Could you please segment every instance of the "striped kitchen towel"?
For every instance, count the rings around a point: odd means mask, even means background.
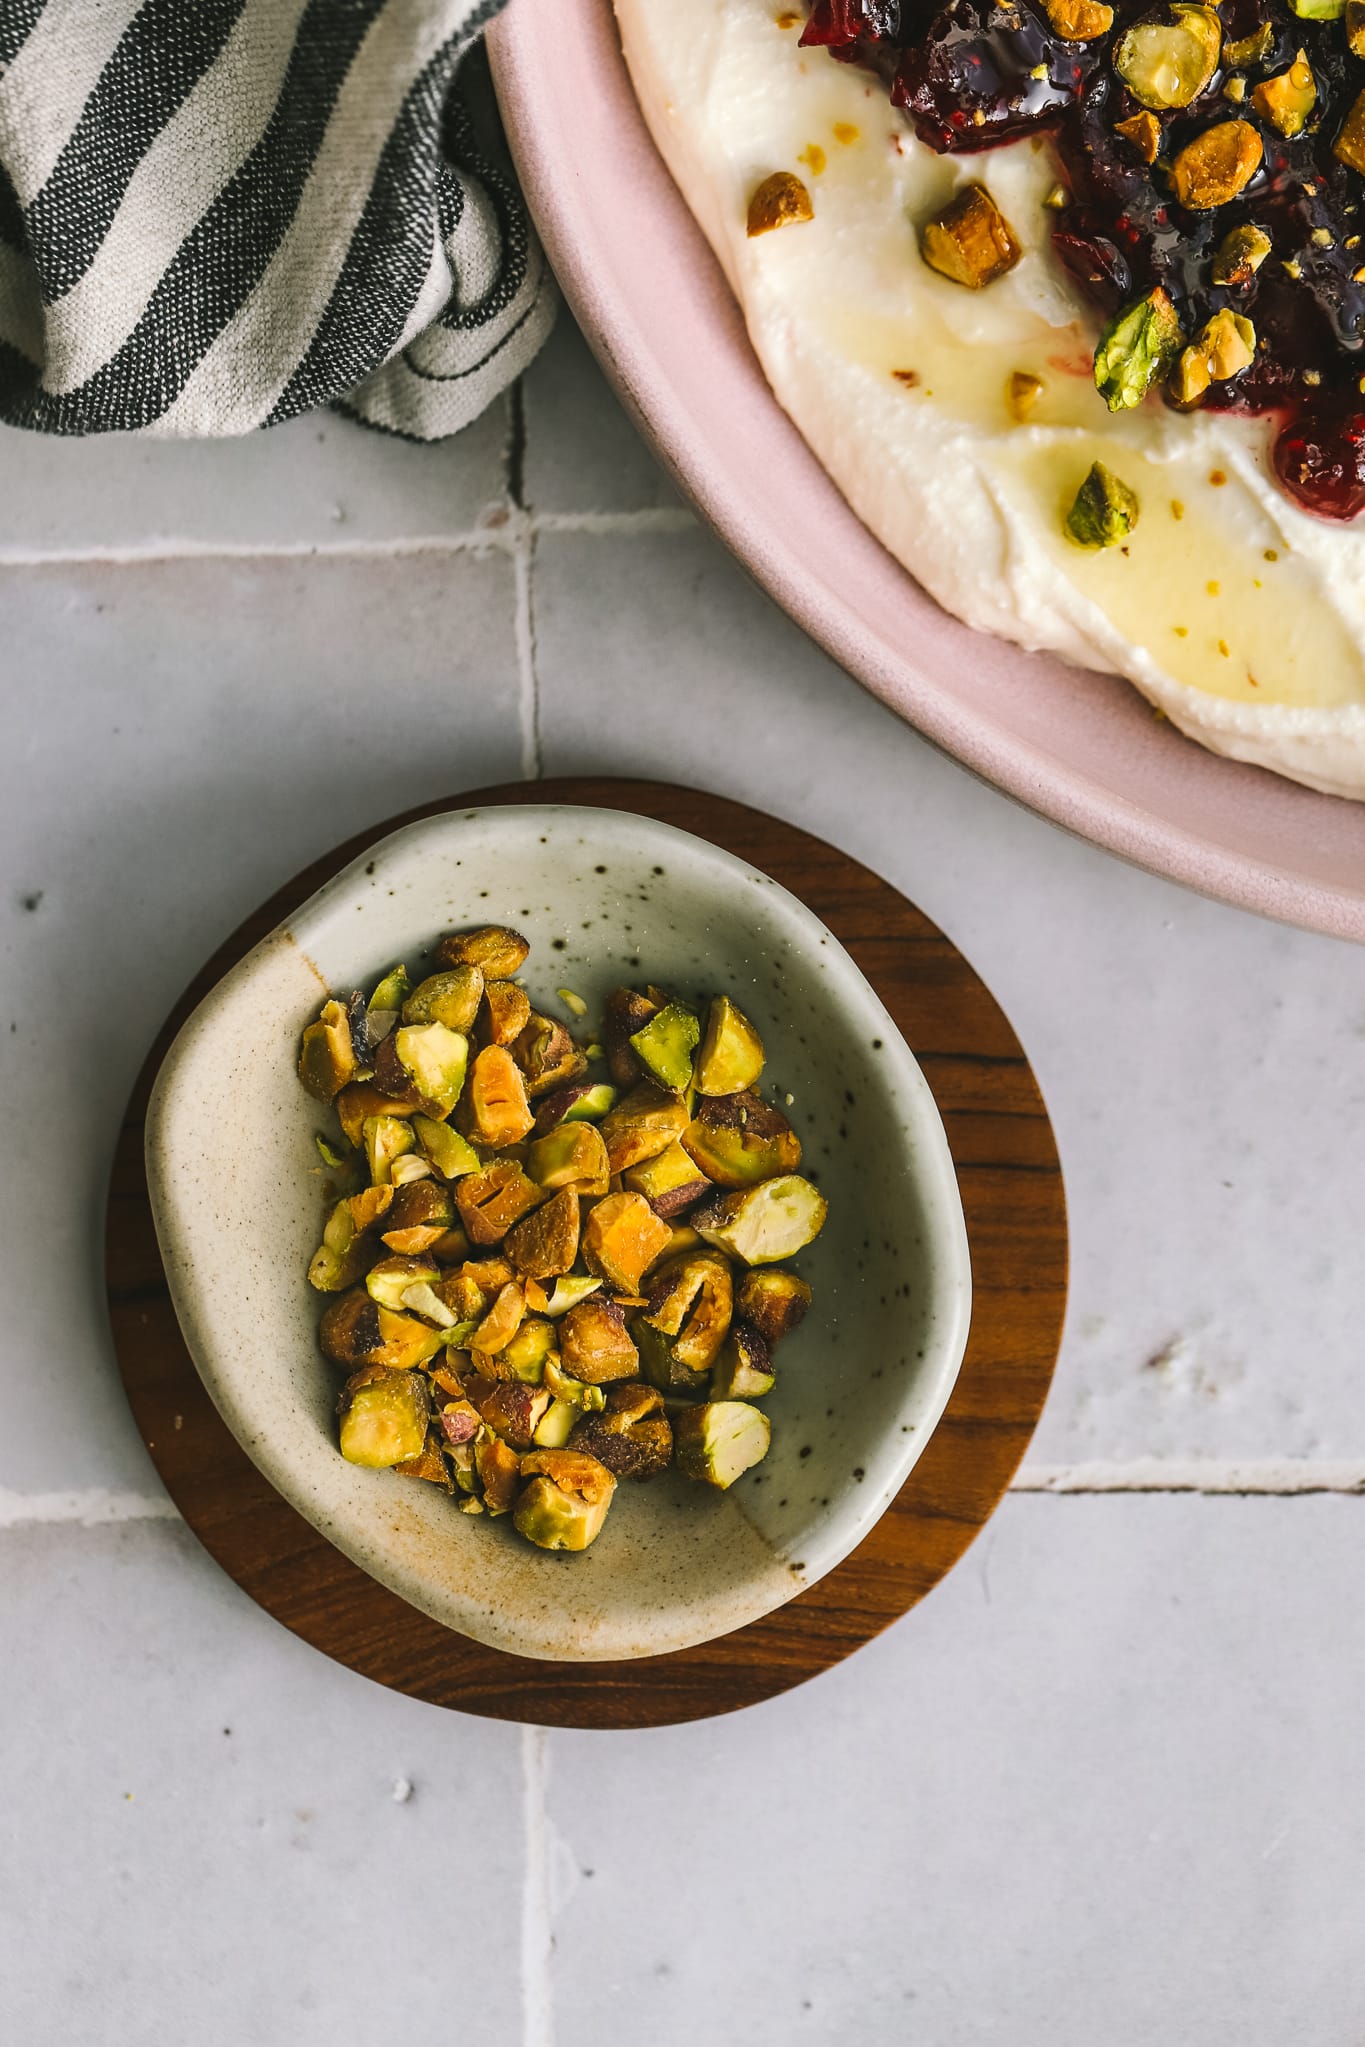
[[[452,434],[471,421],[531,360],[553,321],[556,291],[513,181],[496,160],[485,69],[480,92],[463,60],[503,0],[0,0],[0,420],[61,435],[133,430],[169,437],[234,436],[330,402],[371,424],[426,441]]]

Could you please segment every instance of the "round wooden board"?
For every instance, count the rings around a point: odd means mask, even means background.
[[[941,931],[887,883],[838,850],[780,821],[710,794],[655,783],[575,777],[474,791],[393,820],[344,844],[281,888],[209,961],[169,1016],[137,1082],[117,1143],[107,1218],[106,1280],[115,1347],[130,1403],[161,1477],[192,1531],[237,1583],[286,1626],[354,1671],[429,1702],[489,1716],[551,1725],[608,1728],[672,1724],[734,1710],[786,1690],[842,1659],[911,1608],[957,1561],[998,1504],[1036,1426],[1049,1386],[1061,1337],[1067,1281],[1067,1232],[1061,1172],[1047,1112],[1025,1055],[992,995]],[[206,1395],[178,1328],[155,1239],[144,1172],[143,1121],[151,1083],[180,1024],[223,973],[338,870],[397,826],[450,808],[523,802],[579,803],[648,815],[707,839],[766,871],[824,918],[875,987],[919,1060],[942,1113],[957,1168],[972,1251],[975,1308],[966,1356],[947,1411],[902,1491],[862,1545],[826,1578],[759,1622],[685,1652],[616,1663],[550,1663],[494,1651],[445,1629],[364,1574],[274,1492],[230,1434]]]

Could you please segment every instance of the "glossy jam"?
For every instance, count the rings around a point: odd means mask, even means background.
[[[1057,255],[1103,316],[1158,283],[1172,296],[1187,334],[1224,305],[1251,316],[1259,339],[1255,362],[1239,378],[1212,386],[1206,404],[1239,413],[1282,412],[1275,471],[1291,496],[1322,517],[1350,520],[1365,507],[1365,398],[1365,181],[1334,158],[1332,145],[1365,79],[1365,66],[1348,51],[1342,22],[1300,21],[1281,0],[1225,0],[1220,13],[1228,39],[1241,39],[1268,22],[1274,39],[1265,59],[1245,71],[1245,98],[1229,102],[1225,66],[1190,107],[1162,115],[1161,158],[1167,161],[1204,128],[1235,116],[1255,124],[1265,145],[1261,169],[1236,202],[1203,214],[1175,203],[1161,169],[1147,166],[1115,126],[1140,109],[1110,66],[1111,42],[1131,23],[1164,9],[1120,4],[1113,34],[1081,45],[1056,38],[1040,6],[955,0],[937,10],[909,0],[817,0],[802,40],[877,70],[921,140],[939,153],[977,151],[1037,130],[1050,136],[1072,197],[1053,234]],[[1250,95],[1257,81],[1286,69],[1301,46],[1310,56],[1319,98],[1306,133],[1288,140],[1256,115]],[[1249,285],[1233,290],[1212,283],[1213,254],[1229,229],[1253,221],[1272,237],[1272,252]]]

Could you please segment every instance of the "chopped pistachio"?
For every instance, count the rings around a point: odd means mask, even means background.
[[[643,1314],[635,1325],[651,1379],[660,1385],[688,1384],[690,1375],[705,1373],[711,1367],[729,1331],[733,1312],[733,1279],[727,1262],[713,1253],[705,1252],[673,1260],[655,1276]]]
[[[372,1368],[359,1372],[347,1381],[339,1402],[341,1455],[350,1463],[373,1469],[391,1468],[421,1454],[426,1442],[429,1403],[424,1379],[417,1372]]]
[[[1172,185],[1180,204],[1193,211],[1210,211],[1235,199],[1259,169],[1264,154],[1260,133],[1243,119],[1233,119],[1203,130],[1174,157],[1171,167]]]
[[[400,1012],[410,992],[410,985],[405,965],[397,965],[383,977],[374,990],[369,1000],[368,1009],[371,1018]]]
[[[476,966],[461,965],[423,980],[402,1004],[402,1021],[407,1024],[439,1023],[456,1032],[467,1033],[475,1023],[484,991],[484,976]]]
[[[573,990],[562,987],[556,991],[558,997],[575,1017],[580,1019],[588,1013],[588,1003]]]
[[[337,1150],[320,1132],[315,1137],[315,1145],[323,1165],[331,1170],[345,1170],[351,1163],[350,1157]]]
[[[660,1088],[651,1080],[631,1090],[604,1119],[600,1127],[605,1142],[610,1172],[620,1172],[657,1154],[683,1135],[689,1121],[687,1107],[680,1096]]]
[[[518,1331],[526,1311],[525,1299],[521,1287],[512,1280],[500,1289],[491,1306],[469,1339],[469,1350],[493,1356],[504,1350]]]
[[[419,1113],[412,1117],[412,1128],[424,1154],[438,1173],[448,1182],[478,1170],[480,1163],[478,1155],[469,1142],[447,1123],[427,1117]]]
[[[305,1088],[317,1099],[328,1103],[355,1077],[357,1066],[350,1023],[345,1006],[332,999],[324,1005],[320,1017],[303,1031],[298,1066],[299,1076]]]
[[[1287,70],[1258,84],[1251,97],[1258,113],[1282,134],[1292,138],[1302,131],[1316,104],[1317,94],[1313,72],[1305,51],[1301,48]]]
[[[711,1393],[714,1400],[749,1399],[762,1397],[772,1391],[775,1380],[769,1349],[760,1333],[749,1325],[737,1324],[732,1330],[718,1357],[712,1372]]]
[[[696,1087],[703,1096],[728,1095],[754,1086],[762,1073],[765,1062],[765,1052],[760,1036],[743,1012],[726,996],[718,996],[711,1001],[696,1063]]]
[[[673,1434],[659,1390],[634,1382],[611,1387],[602,1411],[577,1417],[571,1440],[572,1448],[592,1454],[618,1479],[647,1480],[663,1472],[672,1459]]]
[[[527,1093],[533,1100],[576,1080],[586,1069],[586,1060],[561,1022],[533,1011],[512,1048],[512,1055],[526,1078]]]
[[[394,1160],[390,1175],[391,1183],[396,1187],[408,1184],[421,1179],[432,1177],[433,1171],[430,1160],[416,1152],[407,1152]]]
[[[718,1185],[733,1188],[751,1186],[777,1175],[795,1173],[801,1162],[801,1144],[787,1117],[750,1090],[739,1094],[704,1099],[681,1137],[682,1146],[709,1179]]]
[[[605,1520],[617,1480],[594,1457],[580,1451],[547,1449],[533,1451],[521,1460],[520,1475],[529,1480],[517,1498],[513,1519],[518,1532],[543,1549],[582,1552],[596,1539]]]
[[[1115,131],[1131,143],[1143,162],[1150,164],[1155,161],[1160,147],[1162,131],[1160,124],[1153,113],[1144,109],[1138,113],[1115,124]]]
[[[1182,352],[1172,384],[1173,395],[1181,407],[1188,408],[1197,403],[1213,381],[1225,381],[1249,367],[1254,358],[1256,337],[1253,322],[1225,307],[1210,318],[1194,341]]]
[[[590,1210],[582,1234],[582,1255],[588,1268],[618,1290],[631,1294],[637,1293],[644,1274],[657,1262],[668,1245],[670,1233],[667,1223],[657,1216],[642,1194],[622,1192],[597,1201]]]
[[[340,1292],[352,1286],[362,1276],[368,1252],[363,1227],[358,1224],[352,1202],[348,1199],[335,1204],[324,1230],[322,1243],[309,1266],[308,1279],[315,1289],[325,1292]]]
[[[1015,370],[1006,381],[1006,403],[1013,418],[1020,424],[1024,423],[1031,414],[1045,387],[1042,379],[1031,373]]]
[[[568,1445],[575,1426],[582,1419],[581,1410],[568,1401],[557,1397],[552,1399],[534,1430],[533,1441],[536,1448],[561,1449]]]
[[[431,1285],[441,1277],[440,1272],[435,1263],[419,1256],[394,1255],[381,1260],[371,1268],[365,1278],[366,1290],[372,1299],[385,1308],[398,1312],[403,1312],[407,1291],[422,1284]],[[453,1324],[455,1316],[443,1303],[439,1303]]]
[[[1043,0],[1044,9],[1053,32],[1062,40],[1077,42],[1089,41],[1107,33],[1113,25],[1114,9],[1100,0]]]
[[[752,238],[784,226],[809,221],[814,215],[808,188],[795,174],[788,171],[778,171],[765,178],[752,193],[747,210],[747,235]]]
[[[438,1022],[424,1024],[399,1026],[385,1041],[376,1060],[376,1079],[383,1088],[396,1081],[400,1089],[410,1084],[432,1115],[441,1120],[453,1109],[464,1086],[468,1061],[468,1039]]]
[[[515,1501],[521,1470],[521,1458],[517,1451],[491,1428],[484,1428],[474,1447],[474,1460],[486,1510],[494,1516],[510,1512]]]
[[[1179,321],[1169,295],[1159,286],[1121,310],[1102,333],[1095,355],[1095,385],[1112,412],[1137,406],[1153,383],[1162,380],[1172,366],[1184,340]]]
[[[407,1316],[387,1310],[371,1299],[363,1287],[333,1301],[324,1314],[319,1332],[323,1353],[334,1362],[352,1368],[367,1365],[385,1366],[395,1370],[410,1370],[432,1358],[442,1348],[440,1333]]]
[[[529,943],[518,933],[508,927],[484,926],[470,932],[446,935],[437,945],[436,954],[443,964],[452,967],[469,965],[478,967],[486,982],[511,980],[525,962],[530,950]]]
[[[1245,101],[1247,92],[1246,79],[1238,73],[1227,78],[1222,89],[1223,97],[1231,103],[1240,104]]]
[[[1274,41],[1274,30],[1270,21],[1265,21],[1244,38],[1223,42],[1222,59],[1226,67],[1242,68],[1261,62],[1270,51]]]
[[[986,188],[978,182],[965,186],[938,214],[924,224],[920,236],[920,251],[927,265],[945,277],[975,291],[984,287],[1016,266],[1022,253],[1010,226]]]
[[[1290,0],[1291,9],[1299,18],[1314,21],[1332,21],[1341,18],[1346,11],[1346,0]]]
[[[485,984],[481,1029],[486,1043],[502,1046],[513,1046],[528,1025],[531,1015],[531,1005],[527,993],[513,980],[489,981]]]
[[[406,1116],[422,1105],[414,1098],[403,1102],[367,1082],[356,1081],[342,1089],[335,1101],[336,1112],[347,1140],[358,1149],[363,1149],[363,1124],[367,1118],[375,1116]]]
[[[367,1118],[362,1126],[362,1137],[372,1182],[379,1185],[391,1184],[392,1166],[396,1158],[413,1149],[416,1142],[411,1124],[400,1117],[381,1115]]]
[[[530,1384],[539,1384],[544,1380],[546,1361],[554,1347],[556,1334],[553,1324],[541,1317],[529,1317],[521,1323],[511,1340],[498,1355],[499,1368]]]
[[[606,1396],[602,1386],[575,1379],[563,1371],[557,1352],[551,1351],[546,1356],[544,1367],[544,1382],[556,1400],[564,1402],[581,1412],[595,1411],[604,1408]]]
[[[1211,6],[1186,4],[1176,0],[1166,21],[1140,21],[1125,31],[1113,51],[1113,66],[1132,95],[1145,107],[1157,111],[1186,107],[1207,87],[1217,69],[1222,39],[1221,22]]]
[[[563,1367],[570,1376],[589,1384],[600,1384],[635,1376],[638,1366],[638,1351],[625,1325],[624,1311],[613,1301],[595,1295],[571,1307],[560,1322],[560,1350]]]
[[[475,1173],[463,1176],[455,1183],[454,1196],[463,1225],[473,1244],[487,1246],[501,1242],[511,1228],[533,1209],[541,1199],[541,1189],[526,1175],[517,1159],[493,1160]]]
[[[1361,91],[1350,109],[1334,146],[1334,153],[1338,159],[1354,170],[1365,173],[1365,90]]]
[[[552,1395],[542,1385],[526,1383],[519,1379],[500,1379],[477,1402],[481,1419],[516,1451],[527,1451],[533,1446],[536,1430],[552,1403]]]
[[[1227,287],[1240,287],[1248,284],[1271,251],[1271,238],[1259,226],[1249,223],[1232,229],[1223,237],[1214,255],[1211,274],[1215,284]]]
[[[609,1084],[578,1081],[542,1097],[538,1102],[534,1127],[537,1135],[542,1135],[563,1123],[581,1121],[599,1121],[611,1111],[617,1101],[617,1089]]]
[[[595,1276],[575,1274],[568,1274],[557,1279],[554,1290],[549,1299],[545,1311],[550,1317],[557,1319],[567,1313],[569,1309],[601,1290],[602,1280]]]
[[[797,1327],[804,1318],[812,1298],[810,1285],[792,1272],[769,1268],[749,1272],[744,1278],[736,1300],[736,1314],[744,1322],[756,1328],[771,1349]]]
[[[679,1412],[675,1424],[676,1462],[687,1477],[724,1489],[765,1457],[771,1440],[770,1423],[762,1412],[744,1402],[728,1400],[708,1403]]]
[[[578,1254],[580,1239],[579,1195],[571,1187],[563,1187],[519,1222],[506,1238],[506,1250],[518,1271],[527,1278],[539,1282],[557,1278],[569,1272]]]
[[[816,1187],[802,1176],[783,1175],[751,1189],[729,1193],[693,1213],[691,1220],[705,1241],[751,1265],[783,1262],[815,1239],[826,1220],[827,1203]]]
[[[1063,184],[1059,182],[1052,185],[1041,201],[1044,208],[1054,211],[1064,211],[1071,202],[1070,190]],[[1042,67],[1042,76],[1047,77],[1046,67]]]
[[[674,1092],[681,1092],[688,1087],[692,1076],[693,1056],[701,1034],[700,1023],[695,1014],[678,1003],[669,1003],[655,1014],[644,1027],[630,1036],[629,1043],[647,1072],[662,1086]]]
[[[1138,501],[1131,489],[1102,463],[1096,462],[1082,483],[1067,517],[1065,530],[1079,545],[1090,548],[1106,548],[1120,544],[1137,524],[1139,513]]]
[[[600,1129],[590,1121],[566,1120],[531,1143],[527,1154],[526,1167],[531,1178],[540,1186],[551,1189],[565,1187],[586,1181],[606,1180],[609,1172],[606,1146]]]
[[[456,1110],[457,1126],[466,1137],[495,1150],[520,1142],[529,1133],[534,1119],[527,1100],[525,1081],[507,1048],[489,1045],[478,1052],[470,1069],[468,1080]]]
[[[457,1318],[453,1312],[442,1300],[429,1283],[419,1282],[408,1287],[403,1293],[401,1304],[404,1310],[417,1316],[447,1333],[458,1326]]]
[[[623,1176],[626,1189],[643,1195],[658,1216],[667,1220],[685,1212],[708,1192],[711,1183],[680,1142],[676,1141],[654,1157],[630,1168]]]

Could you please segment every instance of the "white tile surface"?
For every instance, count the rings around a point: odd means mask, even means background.
[[[541,537],[533,590],[545,771],[599,768],[606,734],[613,766],[716,788],[833,839],[899,885],[953,935],[1003,1003],[1033,1060],[1059,1132],[1073,1229],[1073,1294],[1064,1362],[1033,1453],[1041,1464],[1147,1458],[1365,1458],[1365,1413],[1360,1396],[1365,1291],[1357,1255],[1358,1213],[1344,1190],[1364,1186],[1358,1133],[1365,1124],[1365,978],[1357,949],[1275,927],[1130,870],[1012,806],[934,751],[834,668],[701,533]]]
[[[175,443],[121,436],[58,440],[0,426],[0,558],[90,549],[146,552],[190,547],[328,546],[460,535],[476,529],[503,497],[507,410],[498,404],[455,442],[421,446],[368,431],[337,414],[319,412],[250,438],[212,443]]]
[[[506,473],[501,414],[447,448],[420,451],[324,417],[227,448],[51,443],[0,432],[0,662],[10,720],[0,766],[0,1108],[7,1137],[0,1187],[0,1616],[7,1648],[0,1718],[0,2032],[30,2047],[301,2047],[463,2037],[507,2047],[752,2045],[1095,2047],[1349,2047],[1364,2011],[1361,1565],[1364,1462],[1359,1234],[1365,1002],[1360,953],[1261,924],[1121,868],[978,787],[834,671],[689,521],[567,322],[525,384],[525,445]],[[150,1472],[112,1370],[97,1249],[108,1151],[133,1073],[171,999],[220,938],[280,880],[340,837],[443,790],[513,774],[538,751],[548,772],[603,768],[707,783],[834,838],[916,897],[978,964],[1014,1019],[1046,1087],[1069,1173],[1074,1309],[1030,1484],[1204,1486],[1225,1495],[1016,1496],[948,1583],[878,1645],[786,1700],[713,1725],[628,1738],[522,1735],[389,1696],[327,1663],[256,1612],[170,1518]],[[385,1968],[364,1966],[377,1913]],[[519,466],[529,518],[505,502]]]
[[[481,2041],[519,2039],[523,1791],[518,1729],[440,1714],[336,1668],[266,1618],[220,1572],[181,1526],[154,1525],[98,1533],[35,1528],[5,1537],[0,1612],[7,1648],[0,1754],[5,1790],[5,1852],[0,1858],[0,2011],[6,2040],[27,2047],[244,2047],[384,2047],[399,2040],[456,2038],[460,2011],[476,2013]]]
[[[461,785],[517,775],[520,757],[512,566],[503,556],[215,559],[0,570],[0,634],[11,702],[24,707],[12,741],[0,758],[0,939],[5,959],[0,1014],[0,1111],[7,1134],[0,1212],[10,1282],[5,1312],[6,1426],[0,1437],[0,1486],[34,1491],[143,1483],[146,1464],[111,1365],[99,1271],[104,1186],[117,1123],[150,1040],[177,994],[231,929],[292,873],[348,834]]]
[[[1343,1740],[1365,1678],[1358,1502],[1109,1499],[1013,1500],[951,1578],[890,1635],[805,1689],[726,1721],[629,1736],[551,1735],[549,1749],[550,1850],[558,1897],[553,1975],[560,2038],[694,2047],[698,2037],[763,2047],[894,2047],[921,2041],[941,2047],[1199,2044],[1203,2047],[1343,2047],[1359,2037],[1365,1980],[1359,1897],[1365,1870],[1365,1767],[1359,1742]]]

